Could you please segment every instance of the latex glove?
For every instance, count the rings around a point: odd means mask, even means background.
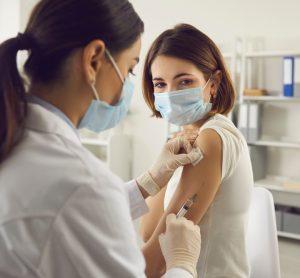
[[[193,275],[193,277],[197,277],[196,267],[200,253],[201,245],[201,241],[200,228],[191,221],[183,217],[177,219],[175,214],[168,214],[166,221],[166,233],[159,236],[159,241],[161,248],[162,253],[165,259],[167,270],[176,267],[185,269]]]
[[[199,135],[199,130],[197,129],[185,129],[178,132],[173,133],[171,134],[171,138],[182,137],[186,138],[191,144],[193,146],[196,140]]]
[[[152,196],[156,194],[163,187],[168,183],[175,171],[178,167],[190,164],[196,165],[203,157],[201,150],[197,148],[192,148],[190,141],[183,137],[177,137],[168,141],[164,146],[157,160],[149,170],[149,171],[137,178],[137,183],[141,186]]]

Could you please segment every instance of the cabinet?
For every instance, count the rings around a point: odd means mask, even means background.
[[[281,208],[276,213],[278,216],[279,228],[278,235],[296,239],[300,239],[300,233],[297,228],[293,227],[291,219],[300,219],[300,190],[288,188],[286,185],[289,180],[296,180],[300,183],[300,133],[299,129],[300,109],[300,97],[283,97],[283,58],[289,56],[300,57],[300,51],[265,51],[261,50],[251,51],[244,49],[241,58],[241,72],[240,76],[239,97],[238,101],[240,109],[238,120],[243,122],[242,110],[242,106],[246,105],[256,104],[259,109],[258,134],[254,136],[254,140],[248,137],[248,144],[253,166],[255,185],[267,188],[272,193],[276,206]],[[255,88],[266,89],[270,94],[263,96],[244,96],[244,88]],[[250,109],[247,114],[250,119],[254,117]],[[250,130],[249,118],[246,128]],[[295,211],[294,215],[288,211]]]
[[[122,180],[127,181],[131,179],[131,153],[132,155],[131,141],[129,136],[125,134],[120,133],[116,133],[109,131],[99,135],[94,134],[89,132],[85,130],[81,130],[80,135],[82,144],[97,157],[101,160],[105,162],[112,171],[114,173],[119,176]]]

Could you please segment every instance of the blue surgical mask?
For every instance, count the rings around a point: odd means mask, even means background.
[[[127,115],[132,97],[134,89],[134,84],[128,78],[124,79],[116,63],[111,55],[107,49],[106,53],[111,62],[119,76],[123,84],[121,96],[117,104],[111,105],[99,99],[97,91],[95,86],[95,82],[92,82],[90,85],[96,99],[92,101],[87,111],[82,119],[79,124],[78,129],[86,128],[97,133],[114,127]]]
[[[161,93],[154,93],[155,99],[154,103],[156,110],[160,112],[163,118],[167,120],[168,122],[178,126],[187,125],[195,122],[202,119],[211,111],[212,107],[210,101],[206,103],[203,99],[203,92],[209,81],[209,79],[204,87],[189,88],[187,89],[177,91]]]

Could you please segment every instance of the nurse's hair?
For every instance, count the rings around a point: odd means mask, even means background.
[[[216,98],[213,99],[211,112],[209,112],[208,117],[218,113],[226,115],[232,110],[235,99],[235,90],[221,53],[215,43],[206,35],[196,28],[188,24],[179,24],[172,29],[168,29],[158,36],[151,46],[146,57],[143,73],[143,92],[144,98],[147,104],[152,111],[154,117],[161,117],[160,112],[155,109],[154,102],[154,88],[152,78],[151,67],[154,60],[157,56],[163,55],[183,59],[189,61],[197,67],[203,74],[206,81],[218,70],[220,71],[222,76],[221,81],[218,87]]]
[[[26,75],[31,83],[49,84],[63,79],[66,72],[66,62],[68,58],[75,49],[84,47],[93,40],[101,38],[112,54],[117,54],[133,45],[144,30],[144,24],[131,5],[127,0],[41,0],[34,8],[24,33],[3,42],[0,46],[0,163],[5,159],[21,137],[24,127],[24,123],[27,112],[26,93],[24,82],[17,68],[17,54],[19,50],[27,50],[29,55],[24,67]]]

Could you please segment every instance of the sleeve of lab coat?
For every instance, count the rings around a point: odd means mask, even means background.
[[[131,218],[126,195],[122,188],[122,184],[119,186],[112,184],[105,184],[105,186],[84,186],[74,192],[65,205],[61,210],[60,215],[56,218],[52,233],[49,237],[49,242],[43,256],[42,267],[42,272],[48,277],[57,277],[90,278],[107,277],[140,278],[144,278],[145,263],[143,255],[137,243],[136,236]]]
[[[136,219],[145,214],[149,211],[149,209],[145,201],[144,197],[143,197],[135,180],[134,180],[127,182],[125,185],[125,189],[127,192],[128,197],[129,201],[131,216],[133,220]]]

